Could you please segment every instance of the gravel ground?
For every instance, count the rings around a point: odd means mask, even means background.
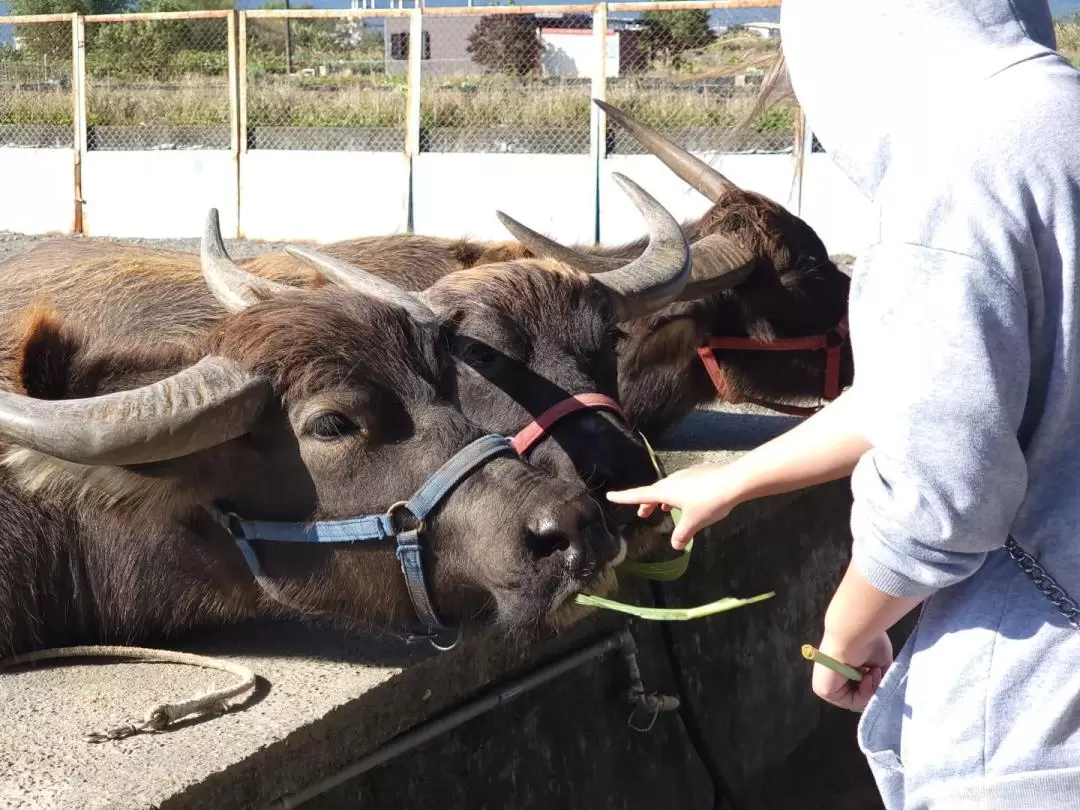
[[[64,239],[79,241],[86,238],[77,236],[44,236],[19,234],[0,230],[0,261],[26,250],[39,241]],[[199,238],[177,239],[154,239],[134,238],[122,239],[99,237],[89,240],[101,242],[115,242],[148,246],[152,248],[197,253],[199,249]],[[225,239],[225,244],[230,255],[234,258],[243,258],[283,249],[286,243],[264,242],[255,242]],[[850,273],[855,258],[846,254],[833,257],[840,267]]]
[[[0,261],[15,255],[28,249],[38,242],[50,240],[113,242],[147,246],[152,248],[197,253],[199,249],[199,238],[178,239],[110,238],[106,237],[90,238],[78,236],[48,235],[25,235],[0,230]],[[242,258],[282,249],[285,243],[258,242],[225,239],[225,243],[230,255],[235,258]]]

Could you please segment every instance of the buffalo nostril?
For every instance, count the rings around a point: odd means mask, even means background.
[[[555,510],[548,509],[532,519],[529,523],[526,543],[533,555],[538,558],[546,558],[557,552],[569,549],[571,542],[571,538],[561,525]]]

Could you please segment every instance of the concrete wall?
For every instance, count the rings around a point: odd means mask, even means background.
[[[56,232],[69,233],[74,227],[73,149],[0,148],[0,223],[0,230],[34,234]]]
[[[327,241],[404,231],[407,225],[409,165],[399,153],[294,150],[251,150],[241,157],[239,222],[242,234],[251,239]],[[422,153],[413,161],[413,229],[423,234],[507,238],[494,213],[497,208],[563,241],[590,241],[595,229],[596,193],[588,155]],[[157,151],[91,151],[83,157],[84,232],[92,236],[181,238],[199,235],[207,207],[218,206],[224,235],[237,234],[236,171],[230,154],[223,150],[165,150]],[[0,175],[6,188],[20,191],[0,198],[0,229],[24,233],[69,232],[73,226],[73,152],[65,149],[0,149]],[[614,155],[603,162],[600,173],[600,236],[607,243],[635,238],[644,232],[640,218],[609,176],[613,170],[625,173],[658,197],[680,220],[700,214],[709,204],[648,155]],[[872,237],[870,206],[824,154],[813,154],[807,161],[801,214],[820,234],[831,252],[858,254]],[[796,210],[791,155],[717,155],[703,152],[703,157],[738,183]]]
[[[541,29],[539,34],[544,47],[542,66],[546,75],[565,75],[592,78],[596,62],[595,54],[596,50],[594,34],[591,30],[557,29]],[[620,74],[620,33],[609,30],[605,42],[606,75],[610,78],[617,78]]]

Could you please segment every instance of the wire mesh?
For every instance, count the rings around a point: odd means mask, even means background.
[[[72,22],[52,22],[14,25],[0,22],[0,147],[72,148],[73,142],[72,47]]]
[[[209,19],[166,19],[101,22],[88,18],[86,25],[87,113],[87,147],[92,150],[223,149],[230,149],[230,110],[228,86],[228,48],[227,19],[220,17]]]
[[[250,18],[247,23],[247,143],[249,149],[277,149],[387,151],[400,152],[404,149],[407,105],[407,76],[386,71],[386,17],[357,16],[348,18],[292,19]]]
[[[421,150],[436,152],[488,152],[574,154],[588,154],[592,72],[595,68],[596,45],[591,31],[592,15],[485,14],[479,9],[476,15],[458,16],[425,15],[421,76]],[[401,55],[393,47],[399,32],[391,33],[391,55]]]
[[[779,23],[762,17],[778,16],[778,9],[732,10],[662,10],[632,15],[611,15],[607,100],[644,123],[654,127],[684,147],[695,151],[772,152],[793,150],[798,112],[793,98],[783,96],[751,116],[753,106],[768,70],[779,58]],[[627,133],[609,126],[608,153],[639,153],[643,150]]]

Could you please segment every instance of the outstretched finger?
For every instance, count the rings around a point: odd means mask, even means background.
[[[658,491],[652,486],[648,486],[616,491],[608,491],[606,494],[607,499],[613,503],[626,504],[645,504],[655,506],[661,504],[661,498]]]

